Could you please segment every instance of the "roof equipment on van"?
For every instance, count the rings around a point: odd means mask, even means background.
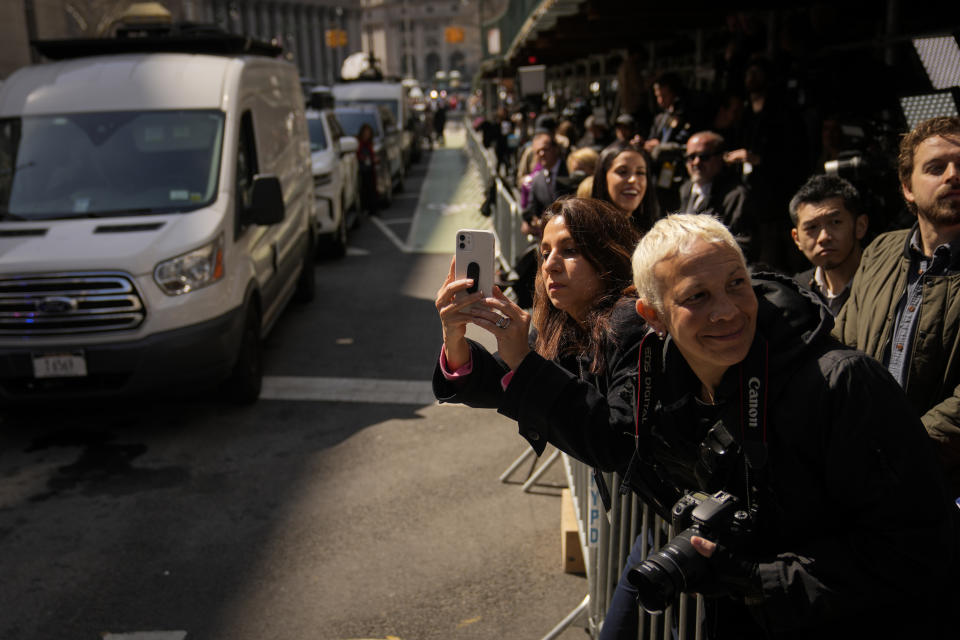
[[[160,22],[154,23],[135,22],[118,26],[116,38],[34,40],[30,42],[40,54],[51,60],[61,60],[93,56],[129,53],[188,53],[218,55],[233,55],[244,54],[277,57],[283,52],[283,47],[246,36],[226,32],[215,25],[184,22],[173,24]]]

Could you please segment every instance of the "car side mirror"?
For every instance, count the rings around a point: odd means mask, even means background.
[[[339,139],[341,154],[345,154],[356,153],[358,149],[358,139],[353,136],[344,136]]]
[[[285,215],[285,209],[282,188],[279,178],[271,174],[259,174],[254,176],[252,188],[251,203],[244,212],[244,222],[248,224],[265,225],[271,225],[283,222]]]

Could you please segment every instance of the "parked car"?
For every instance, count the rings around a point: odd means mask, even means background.
[[[356,136],[363,124],[369,124],[374,131],[374,148],[379,160],[377,173],[378,191],[386,207],[390,205],[393,190],[403,190],[403,168],[401,151],[397,131],[384,107],[371,106],[337,107],[333,111],[347,134]]]
[[[318,250],[333,257],[342,257],[346,254],[348,230],[355,224],[359,210],[359,180],[357,152],[358,142],[355,137],[345,135],[332,110],[307,110],[306,115],[309,132],[315,198],[317,202],[315,224]]]
[[[314,291],[313,194],[308,132],[297,68],[277,58],[277,47],[210,31],[185,38],[154,36],[37,43],[44,56],[59,61],[23,67],[9,76],[0,90],[0,168],[0,229],[0,396],[6,401],[209,389],[221,381],[230,398],[252,403],[259,395],[263,370],[261,343],[291,299],[310,300]]]

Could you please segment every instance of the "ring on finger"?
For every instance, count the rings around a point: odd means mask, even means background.
[[[506,329],[509,325],[511,321],[511,318],[505,316],[501,316],[495,323],[498,328],[502,329]]]

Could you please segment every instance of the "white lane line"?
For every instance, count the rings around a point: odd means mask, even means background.
[[[106,632],[102,636],[102,640],[184,640],[187,635],[187,631],[142,631],[140,632],[122,633],[118,634]]]
[[[369,220],[383,232],[387,237],[401,252],[408,253],[410,252],[410,248],[381,220],[377,217],[370,217]]]
[[[279,376],[265,376],[260,398],[274,400],[326,401],[389,404],[432,405],[435,401],[430,381],[421,381],[357,378],[308,377]]]

